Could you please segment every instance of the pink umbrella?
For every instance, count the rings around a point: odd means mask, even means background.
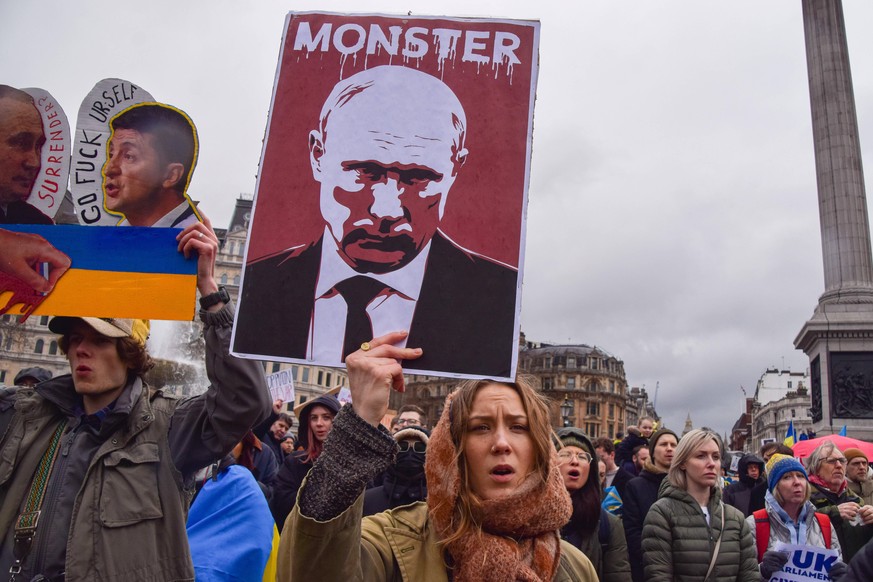
[[[802,458],[808,457],[812,451],[825,441],[829,440],[835,444],[840,451],[844,451],[849,448],[857,448],[864,452],[868,457],[868,459],[873,459],[873,443],[867,442],[852,438],[835,435],[827,435],[811,439],[805,440],[797,442],[793,447],[795,457]]]

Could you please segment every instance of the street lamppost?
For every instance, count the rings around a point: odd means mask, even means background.
[[[561,417],[562,416],[563,427],[567,427],[571,426],[570,419],[569,417],[573,414],[574,406],[573,402],[569,400],[565,394],[565,398],[560,406]]]

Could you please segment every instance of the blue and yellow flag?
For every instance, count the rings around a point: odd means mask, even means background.
[[[5,230],[39,235],[70,258],[71,266],[60,278],[52,291],[46,297],[27,289],[17,293],[0,283],[0,311],[7,307],[10,314],[29,314],[179,320],[192,320],[195,304],[197,257],[186,259],[177,249],[176,237],[180,231],[172,228],[104,227],[69,225],[3,225]],[[32,312],[27,305],[36,305]]]
[[[789,426],[784,440],[784,444],[792,448],[797,441],[797,434],[795,429],[793,425],[793,420],[789,422]]]
[[[621,517],[622,515],[622,508],[623,502],[619,494],[614,486],[609,486],[604,491],[604,497],[602,501],[602,508],[616,516]]]

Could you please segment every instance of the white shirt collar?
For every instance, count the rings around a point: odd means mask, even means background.
[[[396,292],[416,302],[419,296],[431,243],[430,241],[409,264],[399,269],[382,274],[367,273],[365,275],[381,282]],[[339,250],[331,233],[326,226],[322,240],[321,264],[315,291],[315,299],[320,298],[329,292],[337,283],[354,276],[361,274],[350,267],[339,255]]]

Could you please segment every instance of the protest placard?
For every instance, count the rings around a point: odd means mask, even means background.
[[[826,581],[830,580],[828,572],[833,564],[838,558],[837,550],[805,545],[786,544],[778,541],[774,546],[775,550],[789,553],[788,561],[782,570],[772,575],[769,582],[801,582]]]
[[[539,22],[530,21],[340,14],[305,12],[287,17],[259,174],[233,341],[235,355],[329,366],[342,366],[345,356],[366,341],[392,331],[409,330],[405,345],[424,349],[421,359],[404,362],[408,373],[436,373],[443,376],[513,378],[516,365],[524,233],[538,55]]]

